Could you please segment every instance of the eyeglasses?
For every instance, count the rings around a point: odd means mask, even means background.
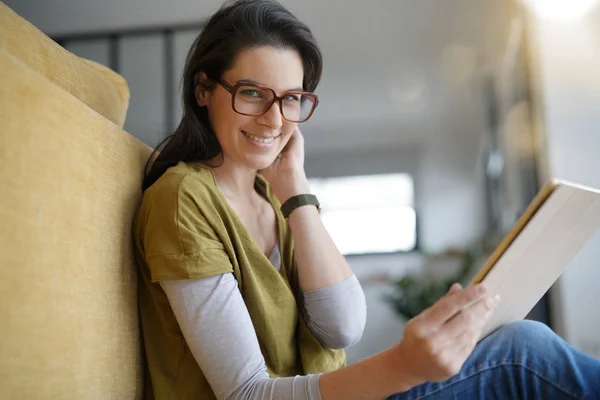
[[[281,114],[284,119],[290,122],[299,123],[307,121],[311,116],[317,106],[319,101],[317,96],[311,92],[297,91],[289,91],[284,93],[282,97],[277,96],[273,89],[267,87],[262,85],[241,81],[233,86],[222,78],[217,80],[217,83],[230,93],[232,97],[232,109],[239,114],[249,116],[260,116],[267,112],[271,107],[274,102],[278,103]]]

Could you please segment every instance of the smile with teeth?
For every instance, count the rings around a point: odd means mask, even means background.
[[[245,135],[254,141],[259,143],[263,143],[268,144],[273,142],[276,137],[262,138],[252,135],[245,131],[242,131]]]

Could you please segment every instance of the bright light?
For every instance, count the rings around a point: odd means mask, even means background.
[[[598,0],[524,0],[533,10],[537,14],[542,18],[554,21],[567,22],[574,21],[582,17],[594,7],[598,2]]]
[[[416,212],[414,208],[414,189],[413,180],[410,175],[401,173],[392,174],[370,175],[343,177],[333,177],[310,180],[311,191],[319,198],[321,205],[321,216],[323,223],[342,255],[373,253],[385,253],[414,250],[417,239]]]

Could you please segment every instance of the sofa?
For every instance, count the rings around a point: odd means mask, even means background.
[[[110,69],[71,54],[0,2],[0,386],[0,399],[139,399],[144,397],[144,367],[137,306],[137,276],[131,234],[132,215],[140,200],[143,169],[151,149],[123,129],[129,98],[129,89],[124,79]]]

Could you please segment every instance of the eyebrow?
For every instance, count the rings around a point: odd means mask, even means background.
[[[269,87],[268,86],[261,82],[255,80],[249,79],[242,79],[237,82],[239,83],[243,83],[256,84]],[[295,87],[297,88],[293,88],[285,90],[285,92],[296,91],[301,91],[305,90],[301,87]]]

